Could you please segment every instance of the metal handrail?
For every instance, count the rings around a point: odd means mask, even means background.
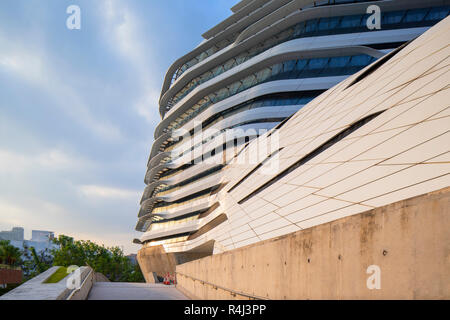
[[[175,271],[175,273],[185,277],[190,278],[195,281],[198,281],[204,284],[212,286],[215,290],[219,289],[230,292],[232,296],[240,295],[254,300],[268,300],[270,299],[264,297],[253,295],[238,291],[226,288],[197,278],[187,275],[177,271]]]

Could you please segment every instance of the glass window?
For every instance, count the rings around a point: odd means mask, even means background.
[[[299,104],[306,104],[310,102],[313,98],[311,97],[304,97],[300,98],[297,102]]]
[[[329,17],[325,18],[321,18],[319,21],[318,28],[319,31],[329,30],[335,28],[336,28],[339,23],[339,17]]]
[[[272,67],[272,76],[274,76],[282,72],[283,68],[283,64],[281,63],[279,63],[273,66]]]
[[[315,20],[310,20],[306,22],[305,31],[307,33],[314,32],[316,31],[317,23],[317,19],[313,19]]]
[[[241,85],[241,82],[239,81],[234,83],[229,86],[229,93],[232,95],[236,93]]]
[[[329,29],[329,18],[322,18],[319,20],[318,29],[319,30],[325,30]]]
[[[428,12],[428,9],[415,9],[413,10],[408,10],[406,16],[404,20],[406,22],[418,22],[422,21]]]
[[[223,66],[220,66],[214,70],[214,76],[216,76],[222,73],[223,71]]]
[[[236,64],[240,64],[240,63],[244,62],[245,58],[245,57],[247,53],[245,53],[247,52],[243,53],[237,56],[236,59]]]
[[[224,65],[224,70],[228,70],[235,66],[236,64],[236,60],[234,59],[229,59],[231,60],[226,61]]]
[[[341,21],[341,27],[344,28],[352,28],[360,26],[360,24],[362,17],[361,15],[354,15],[350,16],[344,16]]]
[[[309,60],[309,69],[320,69],[326,66],[327,63],[329,58],[315,58]]]
[[[270,68],[266,68],[259,72],[258,72],[256,77],[259,84],[265,80],[270,76],[272,72]]]
[[[350,59],[350,57],[333,57],[331,58],[330,59],[329,66],[330,68],[334,68],[345,67],[348,63]]]
[[[204,52],[200,54],[199,59],[200,60],[206,59],[205,58],[209,55],[205,52]]]
[[[304,27],[305,23],[304,22],[297,24],[294,28],[294,32],[293,37],[296,37],[300,35],[300,34],[304,32]]]
[[[238,92],[245,90],[251,86],[253,85],[256,80],[255,76],[253,75],[251,75],[247,77],[241,82],[243,83],[241,87],[239,88]]]
[[[296,62],[296,60],[290,60],[283,63],[283,72],[288,72],[294,70],[295,70]]]
[[[262,107],[269,106],[273,103],[273,99],[266,99],[262,101],[261,100],[262,104],[261,105]]]
[[[213,103],[216,101],[216,95],[213,93],[208,95],[208,100]]]
[[[435,8],[431,8],[429,12],[425,19],[426,20],[430,21],[431,20],[440,20],[444,18],[448,15],[449,11],[448,7],[439,7]]]
[[[364,66],[369,64],[370,60],[370,56],[366,55],[359,55],[355,56],[352,56],[350,61],[350,65],[353,66]]]
[[[264,102],[265,101],[258,100],[260,101],[256,101],[252,103],[252,108],[258,108],[262,106],[263,106]]]
[[[296,70],[299,71],[303,70],[307,64],[308,60],[298,60],[296,64]]]
[[[339,26],[341,19],[341,17],[331,17],[329,22],[329,28],[332,29],[337,28]]]
[[[405,13],[404,11],[398,11],[396,12],[392,12],[382,13],[382,25],[385,24],[396,24],[400,23]]]

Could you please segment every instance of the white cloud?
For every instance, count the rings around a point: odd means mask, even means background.
[[[76,157],[58,149],[49,149],[36,154],[31,153],[25,154],[21,154],[10,150],[0,149],[0,173],[24,172],[28,170],[50,169],[55,170],[61,170],[79,168],[85,168],[90,163],[83,159]]]
[[[139,115],[143,117],[147,122],[154,124],[158,122],[159,121],[157,108],[158,104],[159,96],[159,92],[154,90],[149,90],[147,95],[143,97],[141,101],[139,101],[136,105],[136,109]]]
[[[142,92],[134,104],[133,109],[148,122],[153,124],[159,121],[158,115],[159,85],[155,85],[162,79],[154,79],[151,73],[152,67],[149,62],[156,60],[152,58],[152,51],[143,45],[144,35],[139,31],[143,29],[138,17],[127,7],[119,5],[120,3],[109,0],[105,0],[101,10],[104,14],[104,31],[108,38],[111,45],[125,61],[129,65],[134,69],[141,84]]]
[[[41,165],[41,166],[59,169],[68,168],[73,167],[79,163],[75,162],[72,158],[60,150],[50,150],[46,152],[41,154],[37,157],[37,163]]]
[[[94,185],[83,185],[79,187],[79,191],[84,195],[88,197],[99,198],[122,199],[132,199],[134,200],[139,198],[140,191],[126,189],[116,188],[104,186]]]
[[[0,47],[2,47],[0,54],[0,72],[3,71],[20,78],[38,88],[44,93],[54,100],[54,104],[62,109],[80,124],[86,127],[92,132],[103,139],[116,141],[123,138],[119,128],[108,122],[95,116],[76,90],[67,82],[69,75],[61,72],[50,59],[44,48],[39,44],[27,42],[24,38],[22,43],[16,39],[11,39],[0,33]]]
[[[16,226],[23,226],[24,221],[26,221],[27,227],[37,229],[47,229],[50,220],[54,224],[58,221],[61,226],[69,218],[77,216],[69,212],[64,208],[54,203],[39,199],[31,198],[27,198],[26,202],[19,204],[17,202],[13,202],[5,198],[0,198],[0,206],[1,220],[2,224],[8,224]],[[44,215],[46,219],[42,219]]]
[[[120,6],[119,2],[114,2],[110,0],[105,0],[103,10],[107,26],[111,30],[112,40],[122,55],[139,64],[144,63],[143,58],[141,44],[143,42],[138,40],[138,33],[139,23],[134,14],[126,7]]]
[[[15,73],[21,77],[26,79],[30,81],[38,81],[43,75],[43,67],[41,59],[38,57],[33,55],[29,55],[25,53],[17,52],[6,54],[4,51],[0,57],[0,65],[5,69],[10,72]]]

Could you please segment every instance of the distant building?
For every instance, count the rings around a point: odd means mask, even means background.
[[[14,241],[23,241],[24,239],[24,229],[21,227],[15,227],[11,229],[13,230],[7,231],[0,231],[0,239]]]
[[[36,230],[32,230],[32,236],[31,241],[42,242],[46,242],[52,240],[54,237],[54,232],[48,231]]]
[[[44,251],[58,248],[58,245],[50,241],[54,239],[54,232],[50,231],[36,230],[32,230],[32,236],[31,240],[24,240],[24,228],[20,227],[15,227],[8,231],[0,231],[0,240],[9,240],[10,244],[22,250],[26,248],[34,247],[38,254]]]

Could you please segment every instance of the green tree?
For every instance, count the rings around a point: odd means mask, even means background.
[[[22,264],[22,268],[24,275],[25,279],[28,280],[32,278],[45,271],[52,266],[53,258],[49,249],[44,249],[37,253],[34,247],[28,247],[25,243],[23,246],[23,254],[24,260]]]
[[[23,263],[21,258],[22,254],[21,250],[12,245],[11,245],[9,240],[0,240],[0,264],[4,264],[12,266],[19,266]]]
[[[61,234],[54,242],[59,245],[59,248],[52,250],[53,258],[53,265],[69,267],[67,266],[74,265],[83,266],[87,265],[93,268],[97,272],[104,274],[110,281],[137,282],[143,282],[144,278],[140,270],[124,255],[122,250],[118,247],[112,247],[108,248],[103,245],[101,246],[93,242],[84,240],[76,241],[72,238]]]

